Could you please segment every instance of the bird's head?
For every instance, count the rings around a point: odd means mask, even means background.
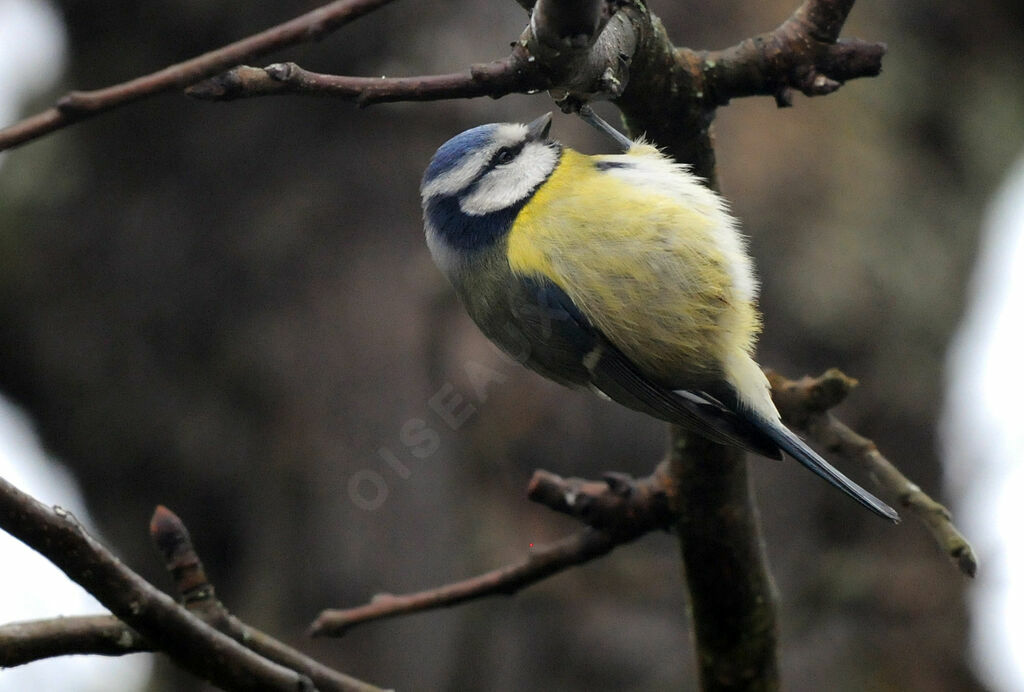
[[[558,164],[562,146],[547,139],[551,121],[549,113],[528,124],[498,123],[483,125],[466,131],[449,140],[437,150],[423,177],[421,191],[428,236],[432,250],[442,241],[453,248],[465,251],[489,245],[509,228],[517,213]]]

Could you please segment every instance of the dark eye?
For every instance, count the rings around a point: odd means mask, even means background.
[[[508,147],[499,149],[495,156],[495,162],[499,165],[506,164],[512,161],[515,157],[515,152]]]

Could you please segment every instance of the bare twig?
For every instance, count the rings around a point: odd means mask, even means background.
[[[706,81],[705,98],[711,107],[727,104],[733,98],[756,95],[773,95],[779,107],[792,106],[792,88],[810,96],[824,95],[834,92],[846,81],[854,78],[876,76],[881,70],[881,62],[887,48],[884,43],[868,43],[858,39],[838,40],[839,33],[853,4],[853,0],[806,0],[785,22],[773,31],[744,41],[728,49],[698,53],[682,49],[680,58],[692,64]]]
[[[157,506],[150,524],[151,537],[164,558],[166,567],[174,579],[176,588],[188,609],[225,634],[268,659],[306,675],[321,692],[381,692],[379,688],[356,679],[330,668],[286,645],[265,633],[246,624],[231,614],[217,598],[193,545],[189,532],[179,517],[163,506]]]
[[[608,474],[603,482],[565,479],[545,471],[536,471],[528,487],[529,498],[554,510],[573,516],[590,525],[586,530],[549,545],[533,548],[524,560],[468,579],[425,591],[403,595],[378,594],[367,604],[352,608],[323,611],[310,628],[312,636],[341,636],[354,626],[373,621],[428,610],[453,606],[467,601],[495,595],[509,595],[569,568],[603,556],[619,545],[632,541],[651,531],[669,528],[672,520],[664,487],[666,467],[663,463],[650,477],[635,480],[623,474]]]
[[[368,684],[325,666],[234,617],[217,599],[185,526],[174,513],[160,505],[154,513],[150,526],[151,537],[164,558],[166,567],[171,574],[185,607],[204,622],[268,659],[308,677],[320,692],[381,692],[380,688]],[[144,637],[120,620],[109,615],[58,618],[0,625],[0,667],[16,666],[44,658],[75,654],[121,655],[160,650]]]
[[[538,3],[529,26],[514,45],[511,55],[501,60],[472,66],[468,72],[414,77],[372,78],[312,73],[293,63],[277,64],[264,68],[240,67],[195,85],[187,91],[188,95],[207,100],[224,100],[279,94],[301,94],[334,97],[354,101],[361,106],[384,102],[430,100],[487,96],[498,98],[508,94],[557,89],[556,95],[566,110],[597,95],[616,96],[624,89],[628,78],[628,63],[636,48],[638,28],[650,20],[649,15],[627,7],[612,15],[606,0],[574,0],[569,3]]]
[[[355,625],[422,611],[453,606],[467,601],[495,595],[511,595],[526,587],[569,568],[605,555],[622,542],[607,533],[589,528],[551,544],[533,548],[524,560],[468,579],[421,592],[397,595],[385,593],[377,594],[368,604],[348,609],[324,610],[309,628],[312,636],[342,636]]]
[[[874,442],[860,435],[838,420],[829,411],[844,399],[858,382],[836,369],[830,369],[820,376],[790,380],[774,372],[767,372],[773,391],[773,397],[785,422],[807,433],[809,437],[829,451],[841,454],[846,458],[865,467],[879,486],[893,495],[928,527],[940,546],[965,576],[974,577],[977,569],[977,561],[973,550],[968,541],[953,523],[951,514],[947,508],[933,499],[898,470],[877,448]]]
[[[144,637],[110,614],[53,618],[49,619],[11,623],[0,626],[0,668],[13,667],[50,657],[79,654],[118,656],[133,653],[154,651]]]
[[[291,20],[218,49],[127,82],[93,91],[73,91],[61,98],[55,106],[0,131],[0,151],[14,147],[81,120],[155,94],[186,87],[239,64],[295,44],[314,41],[350,22],[379,8],[393,0],[338,0]]]
[[[204,100],[226,100],[265,95],[308,94],[341,98],[354,101],[361,107],[376,103],[402,101],[424,101],[488,96],[495,99],[508,94],[544,89],[548,84],[533,64],[527,61],[520,47],[506,59],[472,66],[467,72],[453,74],[398,78],[381,78],[354,77],[313,73],[293,63],[281,63],[262,68],[241,66],[190,87],[186,94]]]
[[[86,532],[70,513],[60,508],[51,509],[16,488],[5,480],[0,479],[0,527],[46,557],[96,598],[115,615],[176,661],[178,665],[202,678],[229,689],[296,690],[311,688],[309,679],[260,656],[202,622],[128,568]]]

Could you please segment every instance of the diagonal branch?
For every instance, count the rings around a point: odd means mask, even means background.
[[[858,434],[833,416],[829,410],[843,401],[857,382],[836,369],[830,369],[818,378],[806,377],[793,381],[771,371],[767,373],[773,389],[773,395],[780,412],[787,423],[806,432],[810,437],[825,448],[867,468],[878,485],[899,498],[901,504],[911,510],[929,529],[940,546],[966,576],[975,577],[977,561],[971,545],[953,523],[951,514],[947,508],[933,499],[898,470],[877,448],[874,442]]]
[[[636,480],[622,474],[609,474],[602,483],[573,479],[565,479],[545,471],[536,471],[529,485],[528,496],[532,500],[585,522],[589,528],[548,545],[532,548],[526,559],[474,577],[425,591],[402,595],[378,594],[367,604],[347,609],[326,610],[315,620],[310,629],[312,636],[341,636],[359,624],[433,609],[450,607],[468,601],[495,595],[510,595],[565,570],[605,555],[619,545],[630,542],[651,531],[668,529],[672,521],[664,488],[666,468],[662,463],[651,476]]]
[[[393,0],[337,0],[291,20],[223,47],[142,77],[94,91],[73,91],[61,98],[55,106],[0,131],[0,151],[14,147],[84,119],[155,94],[183,88],[254,58],[297,44],[318,40],[327,34],[387,4]]]
[[[229,689],[299,690],[311,687],[308,678],[259,656],[196,618],[123,564],[85,531],[69,512],[60,508],[51,509],[16,488],[5,480],[0,479],[0,527],[47,558],[94,596],[115,615],[173,658],[178,665],[202,678]]]
[[[160,505],[154,513],[150,526],[151,537],[164,558],[166,567],[174,579],[176,589],[189,612],[259,655],[308,677],[317,690],[324,692],[381,692],[378,688],[334,670],[248,625],[231,615],[215,595],[214,587],[210,584],[185,526],[175,514]],[[11,667],[50,657],[77,654],[119,655],[159,651],[158,647],[116,617],[109,615],[65,617],[0,625],[0,667]]]

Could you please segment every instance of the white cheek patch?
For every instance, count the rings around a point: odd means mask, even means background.
[[[558,151],[540,142],[531,142],[526,145],[523,150],[511,163],[499,166],[486,174],[477,184],[473,192],[460,200],[460,208],[463,213],[473,216],[481,216],[510,207],[524,199],[551,174],[558,162]]]
[[[486,147],[465,156],[459,164],[422,187],[421,195],[424,200],[437,196],[450,196],[460,192],[473,182],[499,148],[518,144],[523,141],[527,134],[526,128],[523,124],[506,123],[498,126],[495,131],[491,143]]]

